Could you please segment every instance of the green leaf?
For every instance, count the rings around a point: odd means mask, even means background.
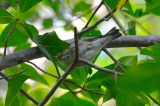
[[[17,2],[16,0],[6,0],[15,8],[17,8],[17,4],[16,6]]]
[[[35,5],[42,1],[43,0],[19,0],[19,6],[22,13],[25,12],[31,8]]]
[[[23,50],[27,49],[31,47],[31,44],[29,43],[25,43],[21,45],[19,45],[15,48],[14,52]]]
[[[90,9],[91,7],[92,6],[84,1],[80,1],[82,2],[78,2],[75,6],[73,10],[73,13],[81,12],[85,12],[85,11]]]
[[[0,7],[0,24],[6,24],[12,22],[14,19],[14,17],[7,11]]]
[[[43,24],[44,27],[47,28],[53,27],[53,22],[52,18],[46,18],[48,19],[44,19],[42,24]]]
[[[160,8],[160,1],[158,0],[145,0],[146,2],[146,12],[155,14],[156,15],[160,16],[160,12],[159,14]]]
[[[144,104],[139,101],[140,96],[138,95],[136,95],[127,91],[123,90],[119,90],[117,94],[116,101],[116,105],[119,106],[146,106]]]
[[[16,28],[15,26],[15,29],[11,35],[8,41],[7,47],[8,45],[8,47],[11,46],[16,46],[21,45],[27,42],[28,38],[29,38],[24,30],[23,30],[21,25],[20,24],[17,24]],[[0,47],[4,47],[5,41],[8,34],[14,25],[15,23],[15,21],[7,25],[5,29],[3,31],[0,36]]]
[[[48,33],[47,33],[42,36],[38,35],[33,37],[35,38],[32,40],[36,43],[42,52],[48,59],[52,61],[53,60],[54,60],[56,55],[64,50],[69,47],[69,44],[59,39],[55,31],[52,32]]]
[[[23,27],[25,30],[25,31],[30,38],[30,39],[34,41],[34,36],[39,34],[37,29],[32,25],[25,23],[23,23]]]
[[[66,106],[67,103],[67,106],[94,106],[96,105],[92,103],[86,99],[81,99],[77,97],[71,93],[67,93],[58,98],[53,98],[50,104],[48,105],[51,106]]]
[[[103,0],[106,5],[109,6],[110,9],[113,10],[115,9],[120,0]]]
[[[128,27],[133,27],[131,28],[130,29],[129,31],[128,29],[128,35],[136,35],[136,22],[134,21],[129,21],[128,23]]]
[[[147,14],[148,13],[143,12],[143,9],[136,9],[135,11],[131,4],[132,3],[128,2],[126,3],[125,3],[121,9],[121,11],[122,11],[128,15],[132,16],[133,17],[138,18],[143,16]],[[135,23],[134,20],[133,23]],[[134,25],[132,24],[131,24],[132,26]],[[132,22],[132,21],[131,20],[131,22]]]
[[[91,30],[87,32],[82,35],[84,37],[97,37],[102,35],[100,31],[98,30],[93,30],[95,29]]]
[[[47,81],[44,79],[45,78],[41,76],[32,66],[25,64],[21,64],[21,68],[24,69],[25,69],[27,70],[23,73],[21,74],[28,76],[28,78],[30,78],[34,80],[42,83],[48,85]]]
[[[35,86],[34,89],[33,87],[31,91],[30,89],[30,94],[34,96],[32,97],[36,97],[34,98],[38,101],[43,101],[43,100],[46,95],[50,90],[50,88],[49,87],[41,86]]]
[[[129,15],[130,15],[134,17],[135,15],[131,5],[128,1],[127,3],[125,3],[121,9],[121,11],[122,11],[128,14]]]
[[[152,92],[160,89],[160,80],[159,82],[160,74],[160,63],[158,62],[146,62],[144,63],[132,66],[129,67],[124,70],[126,70],[125,74],[121,77],[119,77],[118,84],[119,89],[123,89],[129,92],[136,93],[134,94],[138,94],[142,92],[143,92],[147,94],[148,94]]]
[[[27,80],[28,77],[25,75],[17,75],[17,76],[10,79],[8,83],[8,89],[5,101],[5,106],[12,106],[12,103],[16,103],[14,102],[18,100],[15,100],[18,98],[16,96],[23,83]]]
[[[13,101],[10,106],[20,106],[20,99],[19,101],[18,97],[17,95]]]
[[[19,72],[23,70],[26,70],[20,75],[24,75],[29,76],[27,77],[31,79],[42,83],[48,85],[48,84],[44,77],[37,72],[33,67],[29,65],[24,63],[25,64],[21,64],[21,65],[17,67],[17,66],[12,67],[7,69],[5,72],[6,75],[12,75]]]
[[[126,56],[119,59],[119,60],[122,65],[129,66],[136,65],[138,60],[137,56]]]
[[[145,48],[140,51],[141,54],[150,56],[154,58],[155,60],[160,61],[160,54],[159,56],[160,52],[160,44],[158,44],[156,45],[150,46]]]

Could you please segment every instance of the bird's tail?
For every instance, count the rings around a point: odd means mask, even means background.
[[[119,30],[115,28],[117,27],[113,27],[109,32],[102,36],[104,37],[109,36],[113,36],[113,39],[115,39],[123,35],[119,32]]]

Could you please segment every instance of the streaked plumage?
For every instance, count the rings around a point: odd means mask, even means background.
[[[79,58],[85,59],[91,62],[93,61],[96,56],[104,46],[105,46],[111,41],[114,39],[115,39],[121,36],[121,34],[118,29],[116,29],[115,27],[113,28],[107,33],[105,35],[94,38],[87,39],[85,40],[79,41]],[[63,52],[58,54],[57,57],[57,58],[63,65],[67,66],[71,65],[75,57],[75,48],[74,44],[71,44],[70,47]],[[77,67],[85,65],[79,63],[77,66]]]

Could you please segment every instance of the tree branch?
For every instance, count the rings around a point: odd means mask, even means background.
[[[145,47],[150,46],[156,44],[160,44],[160,36],[156,36],[155,35],[151,36],[124,36],[116,39],[111,42],[107,45],[107,48],[111,48],[124,47]],[[41,52],[38,47],[34,47],[30,48],[26,50],[21,51],[11,54],[10,54],[6,56],[2,56],[0,59],[0,70],[2,70],[21,63],[26,62],[23,60],[31,60],[39,58],[44,57],[44,56]],[[73,43],[74,41],[72,38],[71,40],[67,40],[68,43]]]
[[[56,83],[45,97],[43,100],[38,106],[44,106],[55,92],[60,85],[61,84],[63,83],[63,80],[64,82],[67,77],[71,72],[77,64],[79,59],[79,54],[78,41],[77,30],[75,26],[74,31],[74,35],[75,43],[74,41],[75,45],[75,58],[73,62],[67,69],[65,73],[60,77],[59,78],[57,82]]]

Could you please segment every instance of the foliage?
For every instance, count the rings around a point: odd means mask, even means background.
[[[118,58],[125,71],[124,76],[114,76],[110,74],[101,72],[89,67],[76,68],[66,79],[70,81],[63,81],[73,92],[69,92],[67,87],[63,84],[58,88],[61,88],[60,94],[54,94],[47,105],[50,106],[56,105],[57,106],[62,106],[66,104],[70,106],[94,106],[103,104],[111,99],[116,99],[116,106],[143,106],[153,104],[157,104],[147,95],[151,95],[157,102],[160,102],[160,80],[159,82],[160,74],[160,52],[160,45],[158,45],[142,48],[138,56],[139,50],[129,49],[130,48],[120,49],[113,49],[109,51]],[[15,24],[15,28],[10,37],[7,46],[13,48],[10,52],[16,52],[30,48],[33,42],[37,45],[48,60],[58,64],[61,74],[65,72],[66,68],[57,63],[55,56],[60,52],[68,48],[69,44],[58,38],[58,33],[52,30],[52,27],[55,29],[59,27],[66,31],[72,31],[75,24],[71,22],[81,19],[81,23],[86,22],[94,12],[94,8],[93,4],[98,4],[92,2],[97,2],[98,0],[51,0],[17,0],[1,0],[0,4],[6,3],[9,6],[5,8],[0,7],[0,47],[4,48],[8,36]],[[160,28],[159,24],[156,24],[160,14],[160,0],[130,0],[122,6],[117,4],[121,2],[119,0],[103,0],[104,4],[108,7],[109,10],[114,10],[117,6],[122,8],[116,11],[115,16],[122,27],[122,30],[127,29],[126,34],[129,35],[146,35],[157,34],[156,31]],[[25,70],[22,74],[14,76],[8,81],[8,88],[5,100],[5,106],[30,106],[35,105],[18,91],[22,88],[40,102],[41,102],[45,96],[50,90],[52,86],[56,83],[56,79],[44,73],[40,75],[34,67],[23,63],[23,64],[6,69],[4,73],[9,76],[14,74],[20,71]],[[107,58],[107,63],[102,61],[106,56],[102,53],[103,58],[97,56],[96,64],[105,64],[103,67],[107,69],[114,69],[116,64]],[[100,36],[102,33],[98,27],[83,34],[83,37],[93,37]],[[54,68],[52,64],[45,64],[44,62],[45,71],[57,75],[55,66]],[[100,15],[95,15],[89,25],[92,25],[103,17]],[[34,85],[30,84],[25,81],[29,79],[34,80]],[[40,31],[47,32],[50,28],[52,32],[43,34],[39,34]],[[121,68],[117,67],[115,71],[123,72]],[[3,98],[0,98],[0,105],[4,104]],[[46,12],[45,9],[50,12],[45,13],[46,17],[44,17],[42,12]],[[82,89],[75,85],[76,84],[84,88]],[[73,93],[79,91],[78,95]],[[103,15],[108,14],[103,11]],[[68,92],[61,93],[61,91],[67,91]],[[153,21],[149,18],[155,19]],[[89,90],[87,92],[83,89]],[[101,62],[97,63],[100,59]],[[38,22],[38,26],[35,24]],[[38,28],[40,25],[42,28]]]

